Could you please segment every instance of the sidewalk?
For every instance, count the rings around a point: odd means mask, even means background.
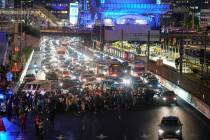
[[[23,137],[21,133],[20,134],[20,130],[18,122],[14,121],[10,122],[5,116],[3,119],[3,120],[6,131],[5,132],[1,132],[0,135],[1,133],[0,138],[0,140],[17,140],[21,138],[22,137]]]

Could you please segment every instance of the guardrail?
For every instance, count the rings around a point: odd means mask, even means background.
[[[23,70],[21,74],[19,79],[14,88],[14,93],[17,93],[18,88],[19,88],[23,81],[29,66],[33,56],[34,52],[34,49],[31,53],[29,58],[26,64],[25,65]]]
[[[188,92],[181,88],[175,84],[157,75],[156,75],[160,80],[162,85],[167,88],[167,89],[172,90],[182,99],[192,106],[197,110],[200,112],[209,119],[210,119],[210,106],[209,106],[201,100],[196,97],[192,95]]]

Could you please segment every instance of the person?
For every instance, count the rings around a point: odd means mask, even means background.
[[[22,113],[20,116],[21,130],[23,132],[25,132],[26,127],[26,123],[27,117],[26,113]]]
[[[52,128],[54,128],[54,124],[55,116],[55,110],[53,108],[50,112],[49,110],[49,120],[52,126]]]
[[[39,136],[40,135],[39,128],[40,116],[37,114],[35,117],[34,123],[35,123],[36,136]]]
[[[42,117],[40,117],[38,125],[39,137],[41,139],[43,139],[44,135],[44,130],[43,129],[44,125],[44,121]]]

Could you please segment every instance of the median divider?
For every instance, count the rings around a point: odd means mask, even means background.
[[[34,50],[32,50],[32,51],[29,58],[28,59],[21,74],[18,81],[14,87],[14,93],[17,93],[18,88],[19,88],[22,83],[27,72],[29,66],[31,62],[34,52]]]

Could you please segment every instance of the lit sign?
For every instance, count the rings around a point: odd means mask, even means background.
[[[104,19],[104,22],[105,26],[114,26],[114,22],[113,24],[112,19]]]
[[[102,2],[104,5],[105,1],[106,0],[101,0],[101,4]]]
[[[157,4],[161,4],[161,0],[156,0],[156,2]]]
[[[70,3],[69,10],[69,16],[70,24],[76,25],[78,21],[78,15],[79,11],[78,8],[79,10],[78,3]]]
[[[136,20],[135,22],[136,24],[145,25],[147,24],[147,20]]]

